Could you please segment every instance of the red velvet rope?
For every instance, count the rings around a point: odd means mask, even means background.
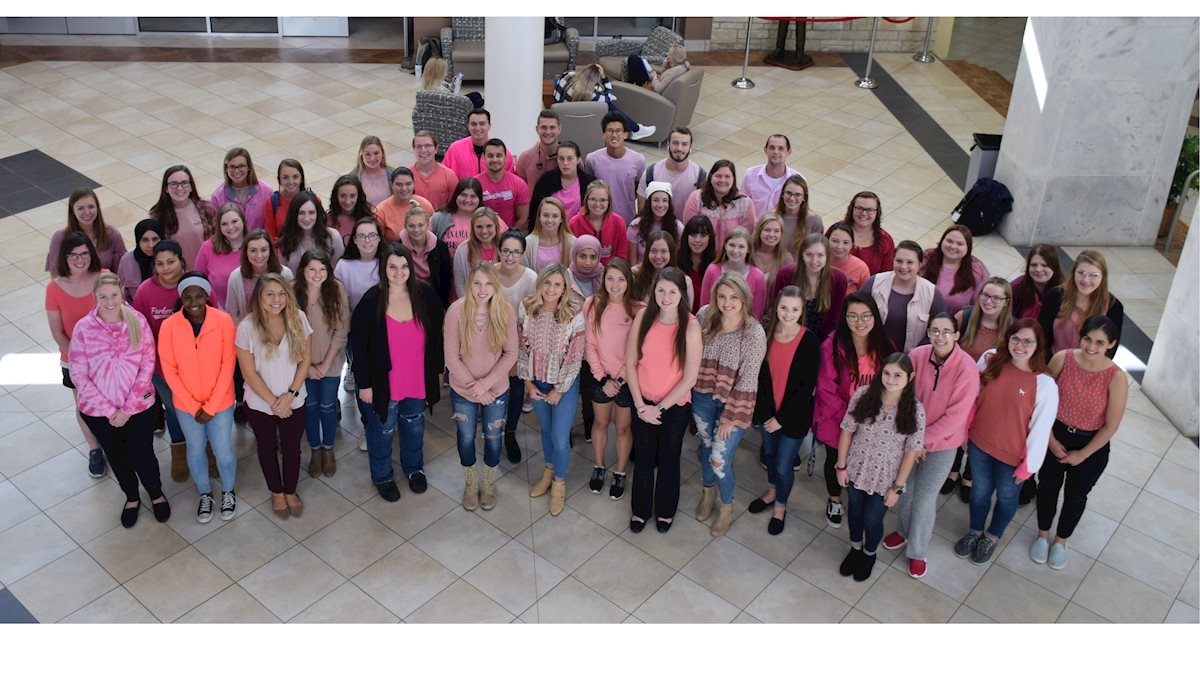
[[[802,17],[758,17],[762,19],[772,21],[802,21],[810,23],[827,22],[841,22],[871,17],[848,17],[826,18]],[[905,23],[913,21],[915,17],[891,18],[893,17],[882,17],[884,21],[891,23],[898,24]]]

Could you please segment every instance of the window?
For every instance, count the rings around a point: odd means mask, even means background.
[[[647,36],[654,27],[662,25],[673,29],[674,23],[674,17],[564,17],[564,23],[569,27],[577,28],[582,38],[597,37],[610,37],[617,36],[634,38]]]
[[[238,33],[279,34],[278,17],[138,17],[139,32]]]

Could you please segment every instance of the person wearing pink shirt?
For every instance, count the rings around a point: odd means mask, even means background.
[[[865,191],[856,194],[848,204],[846,214],[841,222],[851,228],[853,243],[851,254],[865,262],[871,275],[892,270],[895,244],[890,234],[882,228],[882,208],[880,198],[873,192]],[[832,226],[826,233],[832,231]]]
[[[213,290],[211,297],[218,308],[223,308],[226,299],[229,279],[233,271],[239,267],[241,262],[241,247],[248,233],[240,207],[234,203],[227,203],[218,212],[218,228],[212,237],[202,245],[196,260],[195,269],[205,274],[209,279]]]
[[[398,167],[392,171],[391,179],[392,195],[376,206],[375,218],[382,228],[387,242],[393,242],[399,239],[400,234],[404,226],[405,215],[414,201],[427,212],[432,213],[434,209],[426,199],[415,194],[414,189],[415,184],[411,170],[406,167]]]
[[[476,176],[483,188],[482,204],[497,212],[502,220],[510,226],[524,231],[528,229],[530,194],[528,186],[518,175],[504,169],[505,158],[509,155],[505,145],[501,139],[493,138],[486,141],[484,154],[487,170]]]
[[[370,206],[375,207],[391,195],[390,180],[393,167],[388,165],[384,147],[378,136],[368,135],[362,139],[358,153],[356,166],[349,174],[359,179],[363,193]]]
[[[739,226],[729,232],[715,261],[706,269],[697,302],[704,303],[711,298],[712,290],[723,273],[737,274],[747,282],[751,297],[751,314],[756,319],[761,320],[765,313],[768,301],[768,290],[764,273],[755,266],[750,256],[750,233]]]
[[[409,167],[413,174],[415,184],[414,193],[425,198],[438,210],[448,204],[459,178],[452,170],[436,161],[436,153],[439,144],[435,132],[426,130],[417,130],[413,137],[412,146],[416,161]]]
[[[530,148],[520,153],[516,159],[514,172],[525,181],[531,193],[543,174],[557,168],[556,157],[561,130],[558,113],[551,109],[543,109],[538,116],[535,130],[539,140]]]
[[[154,219],[144,219],[135,226],[134,232],[135,246],[133,250],[127,252],[122,257],[116,271],[121,279],[127,301],[132,301],[133,294],[144,280],[153,274],[153,248],[161,239],[161,226]]]
[[[584,164],[585,169],[597,178],[604,180],[609,184],[613,202],[612,209],[628,223],[637,215],[636,188],[646,166],[645,158],[642,154],[627,147],[625,143],[629,130],[626,126],[626,117],[619,113],[610,112],[602,118],[602,130],[605,143],[604,147],[588,154]]]
[[[576,237],[589,234],[600,240],[602,246],[600,263],[606,266],[614,257],[627,258],[628,241],[625,220],[612,210],[612,193],[607,183],[600,179],[595,179],[587,188],[584,199],[585,207],[569,221],[568,227]]]
[[[944,231],[937,247],[926,250],[921,268],[922,276],[933,283],[942,294],[950,313],[955,313],[974,303],[977,294],[990,274],[982,261],[972,255],[973,239],[969,228],[961,225],[952,225]]]
[[[850,226],[843,223],[837,223],[829,228],[827,236],[830,246],[830,262],[833,268],[845,275],[847,279],[847,293],[854,293],[863,285],[870,275],[869,269],[862,260],[851,254],[853,247],[853,232]]]
[[[456,297],[460,297],[467,291],[467,277],[471,268],[481,262],[497,262],[496,240],[502,228],[502,222],[495,211],[485,206],[480,206],[472,215],[470,232],[467,240],[455,253],[453,261],[453,278]]]
[[[459,181],[448,204],[431,217],[431,226],[438,239],[446,243],[452,260],[459,246],[469,237],[471,217],[481,204],[483,189],[477,178],[469,177]]]
[[[218,209],[226,203],[231,202],[237,203],[245,213],[248,230],[265,229],[265,206],[269,201],[273,191],[270,185],[262,180],[258,179],[249,151],[239,146],[229,150],[224,157],[223,166],[224,182],[214,190],[210,200],[214,208]]]
[[[801,295],[805,303],[805,325],[807,329],[816,333],[821,341],[833,333],[841,313],[841,308],[847,294],[848,283],[844,275],[830,265],[830,247],[828,242],[820,233],[807,235],[800,243],[800,260],[793,265],[784,266],[775,280],[771,298],[777,297],[781,289],[788,285],[794,285],[801,289]]]
[[[793,175],[800,175],[800,172],[787,166],[787,159],[791,152],[790,139],[783,134],[773,134],[768,137],[764,147],[767,163],[750,167],[744,175],[741,188],[754,204],[756,214],[764,214],[774,209],[778,202],[784,182]]]
[[[68,221],[65,228],[55,231],[51,237],[44,268],[54,278],[62,244],[65,237],[76,232],[85,233],[94,246],[96,260],[102,269],[116,270],[127,250],[120,232],[114,227],[105,224],[98,197],[92,189],[80,188],[73,191],[68,199]]]
[[[160,223],[162,238],[179,241],[184,253],[184,259],[189,265],[193,265],[201,244],[211,236],[216,223],[216,209],[211,201],[200,199],[191,171],[184,165],[174,165],[164,171],[159,200],[149,211],[149,216]]]
[[[750,233],[755,229],[757,214],[752,200],[738,190],[735,165],[729,160],[721,159],[714,163],[703,188],[693,191],[689,196],[681,218],[686,224],[694,215],[704,215],[709,218],[713,226],[718,242],[723,242],[729,231],[740,226]]]
[[[346,247],[349,247],[356,224],[364,218],[374,218],[374,208],[368,203],[361,183],[357,177],[348,174],[340,177],[335,181],[330,197],[330,206],[327,214],[328,226],[337,230],[340,234]]]
[[[459,179],[476,176],[486,170],[484,150],[489,137],[491,122],[490,112],[483,108],[477,108],[468,113],[466,121],[469,135],[450,144],[441,162],[453,171]],[[504,170],[512,172],[515,166],[512,156],[506,151]]]
[[[308,189],[305,180],[303,167],[298,160],[288,158],[280,161],[277,170],[277,180],[279,187],[264,206],[264,220],[265,228],[273,239],[277,240],[283,229],[291,202],[299,193]]]

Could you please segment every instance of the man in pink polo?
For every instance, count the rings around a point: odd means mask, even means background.
[[[790,140],[784,134],[772,134],[767,140],[764,149],[767,160],[765,164],[750,167],[744,175],[739,190],[751,198],[756,214],[765,214],[776,209],[783,184],[787,178],[800,172],[787,166],[786,161],[791,152]]]
[[[550,109],[544,109],[539,113],[535,130],[539,140],[530,148],[519,154],[515,163],[515,173],[525,181],[531,192],[539,179],[546,172],[557,168],[556,155],[561,129],[558,113]]]
[[[503,168],[508,151],[501,139],[492,138],[486,142],[484,156],[488,170],[476,176],[483,189],[481,205],[494,209],[502,220],[511,227],[524,231],[528,230],[530,191],[524,180],[514,173]]]
[[[442,163],[453,171],[459,179],[475,176],[486,171],[486,164],[483,157],[485,145],[489,137],[491,123],[490,112],[483,108],[477,108],[468,113],[467,124],[469,135],[452,143],[447,149]],[[506,152],[505,170],[512,171],[515,167],[512,156]]]

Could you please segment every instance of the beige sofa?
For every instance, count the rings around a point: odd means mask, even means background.
[[[480,81],[484,80],[485,38],[484,17],[452,17],[452,26],[442,28],[440,34],[442,52],[450,70],[450,78],[462,71],[465,81]],[[568,28],[562,41],[544,46],[543,77],[551,77],[576,67],[579,45],[578,29]]]
[[[698,101],[703,78],[703,70],[693,68],[677,78],[660,94],[647,89],[619,81],[611,81],[617,107],[640,125],[650,124],[656,127],[655,134],[640,141],[647,143],[661,143],[669,138],[672,127],[689,125]]]

